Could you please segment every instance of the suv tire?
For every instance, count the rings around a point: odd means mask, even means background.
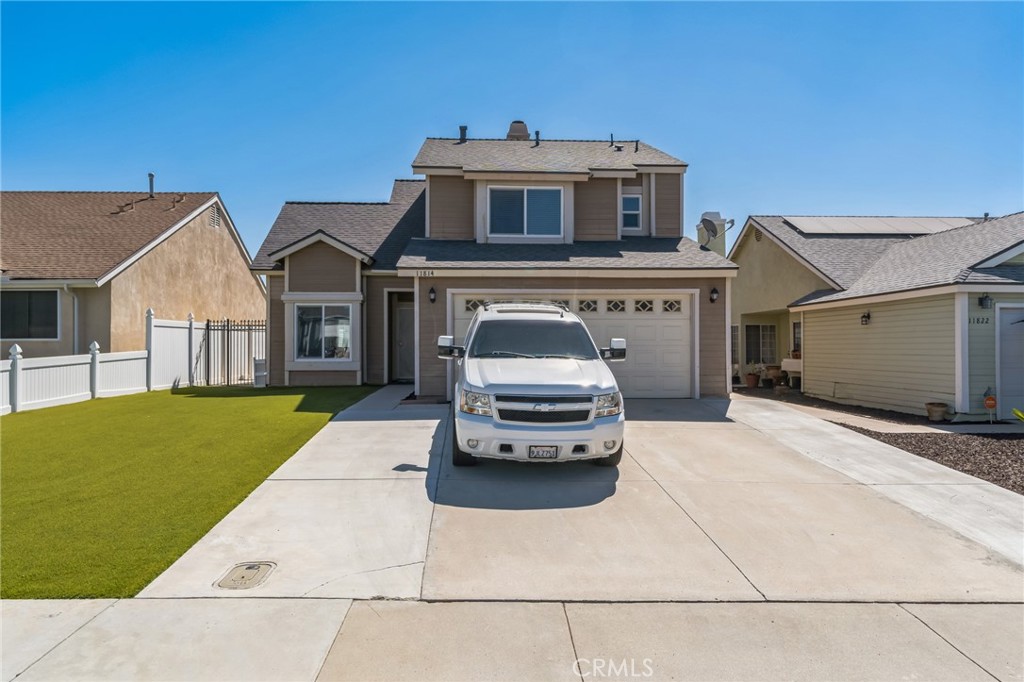
[[[591,460],[596,466],[607,467],[617,467],[621,461],[623,452],[623,446],[620,444],[620,448],[615,452],[605,457]]]
[[[475,466],[477,463],[477,458],[461,450],[458,443],[455,421],[453,416],[452,425],[452,433],[451,460],[454,467],[462,467]]]

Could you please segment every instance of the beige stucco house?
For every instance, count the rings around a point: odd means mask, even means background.
[[[958,419],[986,419],[985,395],[997,397],[997,417],[1010,418],[1012,408],[1024,406],[1024,307],[1024,213],[996,219],[938,218],[750,216],[729,255],[741,268],[733,288],[733,337],[739,339],[733,359],[738,369],[753,361],[784,365],[799,381],[804,393],[840,402],[924,415],[927,402],[945,402]],[[801,359],[792,359],[792,349],[799,348]]]
[[[0,303],[2,344],[5,351],[16,342],[26,358],[86,353],[90,343],[97,341],[103,353],[145,349],[145,312],[151,307],[158,318],[184,320],[190,312],[198,319],[266,319],[266,296],[262,281],[249,270],[251,260],[220,197],[217,193],[111,192],[33,192],[7,191],[0,193]]]
[[[410,383],[418,396],[446,397],[451,389],[450,365],[436,357],[436,339],[441,335],[463,336],[475,309],[485,300],[559,300],[581,315],[600,344],[620,335],[629,343],[629,357],[613,368],[626,397],[691,397],[728,395],[728,290],[736,266],[683,236],[684,162],[641,141],[546,140],[517,120],[502,139],[473,139],[462,128],[458,138],[427,138],[411,166],[424,179],[396,181],[387,203],[286,203],[254,260],[253,271],[267,276],[270,299],[269,377],[275,385]]]

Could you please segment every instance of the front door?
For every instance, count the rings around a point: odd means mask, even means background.
[[[414,324],[415,318],[413,303],[399,302],[395,305],[392,338],[392,355],[393,361],[391,373],[393,381],[413,381],[415,368]]]

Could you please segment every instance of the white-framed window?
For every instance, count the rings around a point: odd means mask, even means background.
[[[563,196],[561,187],[489,187],[488,192],[488,235],[500,237],[561,237],[563,233]]]
[[[637,232],[642,230],[642,198],[640,194],[622,194],[621,201],[622,226],[623,232]]]
[[[739,364],[739,325],[731,325],[731,362],[734,366]]]
[[[802,344],[802,322],[792,322],[792,350],[801,350]]]
[[[776,343],[776,325],[745,325],[745,363],[754,363],[775,364],[777,360]]]
[[[353,337],[352,304],[295,304],[295,343],[294,352],[295,360],[352,360],[353,348]]]
[[[59,340],[59,323],[60,313],[59,292],[55,290],[15,290],[7,289],[0,294],[0,337],[7,340]]]

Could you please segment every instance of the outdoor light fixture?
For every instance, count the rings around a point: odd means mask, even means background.
[[[992,298],[986,293],[978,298],[978,304],[980,308],[985,309],[992,309]]]
[[[710,292],[709,298],[711,303],[715,303],[719,296],[719,292],[717,288],[712,288]]]
[[[429,300],[432,304],[436,302],[437,295],[435,290],[432,286],[429,290],[428,295]]]
[[[866,325],[870,324],[871,316],[870,312],[867,312],[862,315],[860,319],[861,325]]]

